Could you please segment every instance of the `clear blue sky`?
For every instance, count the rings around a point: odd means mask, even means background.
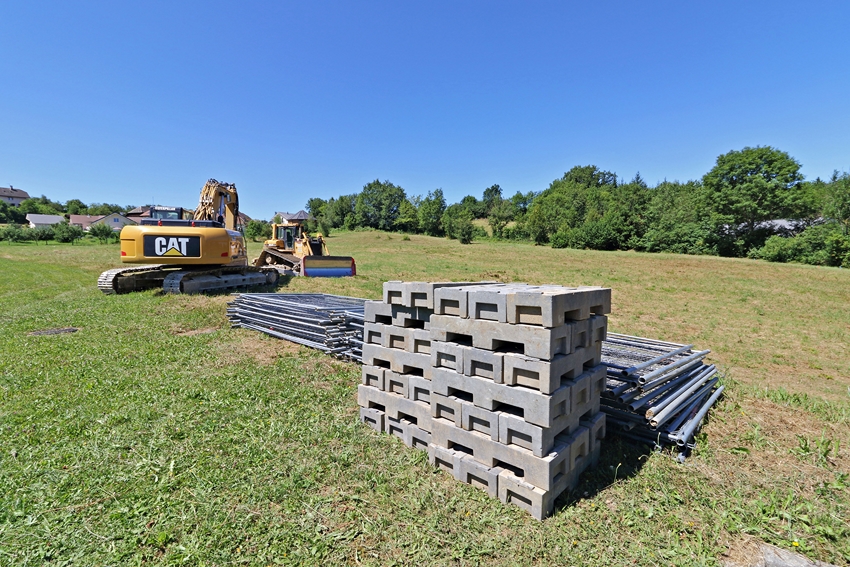
[[[88,203],[196,205],[199,189],[210,176],[238,185],[243,211],[255,218],[270,218],[274,211],[303,209],[308,198],[358,192],[371,179],[390,180],[414,196],[441,187],[450,203],[498,182],[506,193],[540,191],[574,165],[594,164],[630,180],[638,170],[646,182],[697,179],[712,167],[718,155],[744,146],[771,145],[797,158],[808,180],[850,168],[848,2],[651,2],[457,2],[270,2],[67,2],[9,1],[0,3],[0,182],[61,201],[77,197]]]

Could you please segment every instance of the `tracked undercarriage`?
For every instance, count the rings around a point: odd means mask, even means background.
[[[181,267],[163,264],[154,264],[107,270],[101,274],[98,280],[98,289],[107,294],[118,294],[160,288],[167,293],[184,293],[189,294],[266,285],[272,286],[278,284],[279,272],[273,268],[258,268],[247,266]]]

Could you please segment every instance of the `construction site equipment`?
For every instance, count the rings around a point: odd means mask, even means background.
[[[150,218],[141,220],[140,225],[125,225],[120,233],[121,263],[142,265],[108,270],[99,275],[98,286],[104,293],[111,294],[159,288],[168,293],[195,293],[244,287],[276,285],[280,274],[274,269],[249,266],[244,240],[239,227],[238,195],[235,185],[209,179],[201,190],[198,207],[190,219],[187,212],[178,207],[151,207]]]
[[[694,446],[694,437],[711,407],[718,401],[725,387],[718,385],[717,369],[703,361],[709,350],[693,351],[693,346],[609,332],[601,344],[601,363],[607,367],[606,385],[600,397],[600,410],[607,416],[608,432],[657,447],[678,447],[679,458],[684,458]],[[373,323],[381,323],[385,328],[364,331],[364,306],[367,300],[319,294],[240,294],[230,305],[228,315],[233,325],[252,329],[322,350],[337,356],[362,362],[362,344],[385,340],[381,335],[386,332],[388,344],[415,344],[419,341],[431,339],[433,309],[425,307],[433,298],[426,287],[400,286],[401,282],[388,282],[385,302],[369,302],[368,310]],[[486,303],[469,303],[469,293],[464,297],[461,289],[445,287],[438,295],[437,309],[446,314],[451,312],[500,317],[499,311],[488,311]],[[512,372],[520,371],[527,378],[531,364],[524,371],[520,365],[530,363],[514,353],[495,353],[487,360],[470,357],[469,370],[484,377],[487,365],[504,369],[506,360]],[[400,374],[429,370],[430,364],[415,370],[414,352],[397,355]],[[533,310],[512,300],[513,313],[526,318]],[[443,362],[453,355],[449,351],[438,353],[435,347],[432,352]],[[363,419],[379,419],[373,410],[362,413]],[[406,307],[405,302],[417,307]]]
[[[364,300],[356,298],[335,295],[302,293],[298,294],[252,294],[239,294],[228,304],[227,315],[233,326],[256,330],[276,337],[317,349],[341,358],[359,361],[362,355]]]
[[[353,257],[343,256],[330,256],[323,235],[310,236],[301,222],[291,221],[271,224],[273,237],[265,241],[260,256],[252,261],[252,265],[256,267],[272,266],[286,272],[290,272],[295,275],[314,277],[344,277],[356,275],[356,265]]]

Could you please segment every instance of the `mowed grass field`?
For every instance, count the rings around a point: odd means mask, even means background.
[[[431,467],[425,455],[359,424],[356,393],[360,367],[288,343],[229,326],[225,312],[228,296],[165,296],[155,291],[106,297],[95,288],[99,272],[119,264],[117,245],[0,245],[0,565],[271,565],[286,564],[445,565],[711,565],[744,556],[762,540],[841,566],[850,561],[850,271],[708,257],[560,250],[521,244],[480,242],[467,246],[442,239],[375,232],[332,234],[330,252],[357,258],[359,276],[345,279],[292,279],[279,291],[324,292],[378,298],[383,280],[489,280],[610,286],[613,290],[612,331],[683,342],[712,350],[710,357],[726,373],[727,394],[700,435],[698,448],[684,464],[608,435],[598,470],[585,475],[577,491],[560,499],[555,516],[540,523]],[[35,337],[29,332],[74,326],[79,332]]]

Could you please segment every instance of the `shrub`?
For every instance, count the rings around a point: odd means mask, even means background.
[[[54,237],[58,242],[67,243],[73,243],[84,236],[84,232],[79,226],[71,225],[67,223],[60,223],[53,225]]]

